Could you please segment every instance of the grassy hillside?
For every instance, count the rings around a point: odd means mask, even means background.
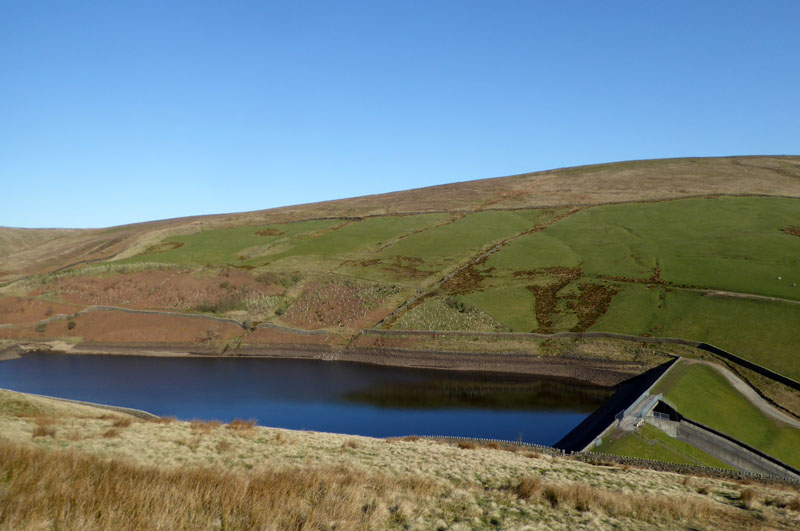
[[[501,178],[479,180],[385,194],[244,213],[184,218],[94,230],[76,231],[45,243],[38,238],[17,239],[18,229],[0,228],[0,241],[15,240],[15,245],[3,248],[3,265],[0,269],[0,282],[27,274],[49,271],[76,262],[113,256],[120,258],[129,257],[139,253],[168,236],[191,234],[207,230],[240,226],[255,226],[319,218],[357,217],[426,212],[470,212],[490,208],[501,209],[557,207],[643,201],[714,195],[748,195],[800,197],[800,182],[797,178],[800,157],[723,157],[719,158],[678,159],[626,162],[560,169]]]
[[[365,329],[495,332],[612,332],[640,336],[669,336],[709,342],[799,380],[800,368],[794,347],[800,339],[800,157],[741,157],[733,158],[640,161],[573,168],[257,212],[171,220],[92,231],[51,234],[11,245],[0,266],[9,280],[23,273],[41,272],[2,287],[2,293],[30,301],[28,312],[6,318],[17,328],[0,329],[0,335],[10,339],[60,337],[99,340],[94,330],[103,327],[77,311],[94,304],[212,314],[297,329],[328,331],[345,345]],[[40,324],[61,303],[75,306],[71,328]],[[265,332],[251,335],[248,330],[234,342],[262,340]],[[223,341],[209,331],[203,341]],[[8,243],[18,231],[3,236]]]

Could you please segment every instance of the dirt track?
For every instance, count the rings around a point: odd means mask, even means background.
[[[712,297],[741,298],[745,299],[769,301],[772,302],[778,301],[793,304],[800,304],[800,300],[795,300],[777,297],[768,296],[746,293],[735,292],[719,290],[701,289],[689,289],[689,291],[695,291],[701,293],[705,296]],[[797,292],[800,296],[800,291]]]

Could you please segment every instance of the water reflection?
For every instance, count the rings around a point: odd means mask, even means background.
[[[439,379],[417,382],[389,383],[374,385],[367,389],[347,394],[345,398],[351,401],[389,408],[413,408],[430,409],[457,408],[506,409],[540,411],[544,410],[559,411],[592,412],[610,398],[614,391],[607,388],[583,385],[554,380],[517,380],[512,376],[507,376],[503,379],[479,379],[472,375],[460,379]]]

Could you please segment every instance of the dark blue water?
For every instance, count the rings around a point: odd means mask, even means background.
[[[556,381],[514,376],[395,368],[356,363],[303,360],[147,357],[29,354],[19,359],[0,362],[0,388],[141,409],[162,416],[175,416],[181,419],[214,419],[228,422],[236,418],[255,419],[262,425],[295,429],[345,433],[381,437],[415,434],[497,438],[553,445],[610,396],[607,390]]]

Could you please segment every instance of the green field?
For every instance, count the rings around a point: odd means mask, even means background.
[[[245,226],[226,229],[205,231],[190,235],[170,237],[144,253],[118,262],[122,263],[141,262],[153,262],[195,265],[225,265],[239,262],[247,249],[265,247],[280,241],[288,240],[317,231],[325,230],[342,222],[338,220],[312,220],[295,223],[261,226]],[[259,232],[267,233],[262,235],[256,234]]]
[[[800,379],[800,366],[794,346],[800,342],[800,305],[774,301],[725,297],[708,297],[688,288],[713,289],[800,300],[800,274],[800,238],[781,231],[788,226],[800,225],[800,200],[773,198],[720,198],[601,206],[583,210],[556,222],[544,230],[516,238],[477,269],[487,275],[478,290],[460,296],[461,301],[476,306],[513,331],[541,331],[536,299],[529,286],[551,286],[553,300],[544,306],[552,325],[547,331],[581,330],[575,310],[581,285],[606,286],[616,291],[606,306],[588,299],[594,320],[588,321],[589,330],[644,335],[679,337],[709,342],[791,377]]]
[[[800,380],[800,360],[796,346],[800,343],[800,305],[786,302],[703,296],[699,293],[677,290],[670,292],[641,285],[628,285],[617,295],[608,311],[590,330],[597,331],[610,331],[636,335],[647,334],[655,336],[676,337],[707,342],[795,379]]]
[[[397,327],[428,329],[502,329],[516,332],[605,331],[637,335],[670,336],[708,342],[796,379],[800,379],[800,365],[794,345],[800,344],[800,305],[778,301],[706,296],[699,290],[710,289],[800,301],[800,238],[781,230],[800,225],[800,200],[784,198],[727,198],[605,205],[582,209],[560,219],[568,210],[538,209],[388,216],[349,220],[333,219],[260,226],[247,226],[169,237],[143,254],[120,262],[147,262],[190,265],[236,265],[274,272],[298,272],[315,275],[331,272],[404,288],[404,293],[425,292],[440,298],[455,297],[457,303],[430,302],[397,321]],[[475,264],[457,283],[438,286],[435,282],[460,265],[466,265],[497,243],[511,239],[483,263]],[[472,312],[465,319],[464,306]]]
[[[700,465],[731,469],[727,464],[699,449],[687,443],[667,435],[655,427],[648,424],[643,424],[636,433],[619,432],[604,438],[601,445],[595,447],[590,451],[616,455],[664,461],[674,463],[692,465]]]
[[[682,415],[716,429],[740,440],[795,467],[800,467],[800,430],[765,416],[740,393],[734,389],[720,373],[706,365],[684,363],[677,366],[653,389],[652,393],[662,393],[677,409]]]
[[[489,244],[530,229],[537,224],[548,221],[553,216],[553,212],[548,210],[523,210],[519,211],[487,211],[471,214],[449,224],[411,236],[391,246],[375,257],[407,256],[421,258],[433,269],[445,267],[453,262],[465,259]]]
[[[287,239],[279,242],[273,247],[250,261],[254,265],[268,265],[274,269],[301,267],[319,269],[336,267],[346,260],[355,260],[362,259],[381,246],[389,243],[396,238],[439,224],[450,218],[446,215],[432,214],[424,215],[378,217],[344,223],[335,229],[312,237]]]
[[[553,210],[543,209],[539,210],[500,211],[486,211],[474,213],[398,240],[380,251],[363,255],[368,266],[346,264],[339,270],[348,274],[379,280],[391,280],[397,277],[409,276],[420,279],[439,276],[455,266],[468,260],[495,243],[528,230],[539,224],[549,222],[556,214]],[[404,271],[405,267],[410,265],[412,269]]]
[[[781,232],[788,226],[800,224],[800,200],[779,198],[722,198],[718,199],[690,199],[647,204],[637,203],[602,206],[586,209],[555,223],[544,231],[520,238],[492,257],[486,265],[506,272],[553,266],[582,266],[585,275],[647,279],[658,266],[663,280],[676,284],[787,298],[800,300],[800,275],[800,238]]]
[[[512,332],[529,332],[538,328],[538,324],[534,308],[534,297],[531,292],[518,285],[511,284],[504,286],[499,286],[495,288],[490,288],[460,296],[459,299],[469,305],[480,308],[497,321],[507,327]]]

